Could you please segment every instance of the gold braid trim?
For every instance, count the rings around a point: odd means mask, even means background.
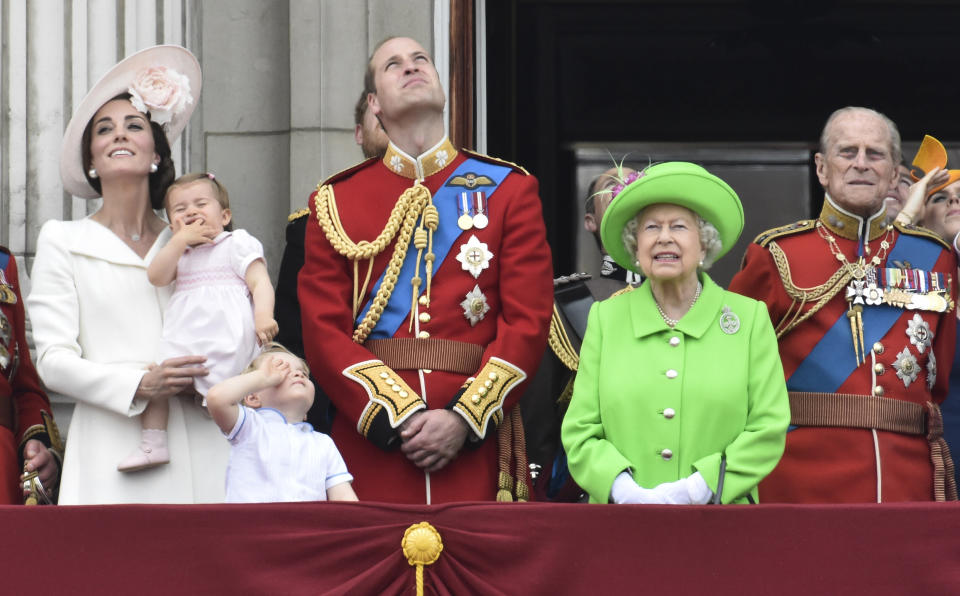
[[[418,180],[413,186],[405,190],[398,199],[383,230],[372,242],[363,240],[355,244],[345,232],[339,217],[332,186],[320,184],[317,189],[315,203],[319,225],[333,248],[341,255],[354,262],[354,317],[359,311],[359,300],[366,292],[374,258],[385,250],[396,235],[397,240],[383,280],[366,315],[354,332],[353,341],[363,343],[378,321],[394,288],[402,264],[405,259],[410,239],[421,213],[431,200],[431,193]],[[361,259],[368,259],[368,271],[363,288],[357,291],[358,272],[357,265]]]
[[[548,343],[552,351],[563,364],[571,371],[578,371],[579,357],[570,340],[560,316],[556,303],[554,303],[550,324],[548,338]]]
[[[473,378],[452,408],[461,414],[475,435],[481,438],[485,436],[491,419],[497,425],[503,418],[502,407],[508,393],[528,376],[523,370],[500,358],[491,357],[477,375]]]
[[[852,277],[846,267],[841,267],[823,284],[810,288],[800,288],[793,282],[787,257],[784,252],[775,241],[771,241],[767,247],[770,251],[779,273],[784,290],[794,303],[776,326],[776,332],[778,340],[787,333],[817,312],[835,296],[846,287]],[[808,301],[817,301],[809,310],[802,311]]]
[[[366,437],[377,414],[382,410],[386,411],[391,427],[395,428],[415,412],[426,408],[426,404],[417,394],[397,373],[377,359],[358,363],[343,370],[341,374],[363,386],[367,393],[369,401],[358,422],[357,431]]]

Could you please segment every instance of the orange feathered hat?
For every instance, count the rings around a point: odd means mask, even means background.
[[[948,159],[947,153],[941,142],[929,135],[925,135],[920,147],[911,165],[920,170],[919,174],[911,167],[910,176],[916,182],[926,173],[935,167],[946,168]],[[948,180],[942,184],[927,189],[927,196],[931,195],[960,179],[960,170],[950,169]]]

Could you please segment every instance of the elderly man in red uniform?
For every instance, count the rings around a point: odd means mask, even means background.
[[[901,141],[894,123],[878,112],[858,106],[836,110],[827,121],[815,159],[818,177],[826,192],[823,208],[817,220],[801,221],[762,233],[747,250],[742,270],[732,280],[730,290],[765,301],[778,334],[780,352],[790,394],[792,423],[782,461],[760,486],[761,502],[876,502],[956,499],[956,487],[943,476],[952,466],[944,440],[938,405],[945,398],[956,330],[955,311],[957,262],[951,250],[940,239],[922,228],[887,222],[883,201],[890,186],[897,183]]]
[[[21,472],[37,472],[40,487],[31,487],[31,492],[46,493],[29,495],[42,504],[48,495],[52,499],[58,483],[63,453],[63,444],[51,413],[49,400],[43,389],[31,359],[25,332],[25,311],[19,287],[18,273],[15,259],[5,247],[0,246],[0,480],[0,504],[14,504],[23,503]]]
[[[523,498],[526,482],[521,457],[512,457],[523,442],[510,431],[519,429],[519,418],[497,438],[497,429],[518,399],[543,352],[551,312],[552,272],[536,179],[517,166],[454,148],[445,135],[444,95],[435,66],[422,46],[410,38],[390,38],[376,47],[367,67],[368,106],[380,120],[391,142],[382,160],[370,160],[326,180],[311,198],[304,264],[299,280],[304,346],[311,369],[337,409],[331,433],[355,478],[354,488],[362,500],[427,503],[504,498],[509,491]],[[498,442],[501,458],[515,462],[506,472],[498,464]]]

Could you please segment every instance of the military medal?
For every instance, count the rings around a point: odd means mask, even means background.
[[[935,356],[932,349],[928,355],[927,367],[927,384],[928,390],[932,390],[935,383],[937,372],[937,365]]]
[[[462,269],[469,272],[476,279],[484,269],[488,268],[490,261],[493,257],[493,253],[488,250],[488,245],[480,241],[475,235],[471,235],[467,243],[461,245],[459,254],[457,255],[456,259],[461,262]]]
[[[3,270],[0,270],[0,302],[7,304],[16,304],[17,301],[16,294],[13,290],[12,286],[8,283]]]
[[[873,305],[878,298],[879,289],[876,277],[876,269],[882,261],[890,247],[890,241],[894,228],[888,225],[885,237],[880,241],[880,251],[870,259],[869,265],[861,255],[855,262],[850,262],[837,245],[836,240],[818,220],[815,225],[818,233],[828,244],[830,250],[841,265],[848,282],[845,294],[848,305],[847,316],[849,320],[856,364],[858,365],[866,361],[866,353],[864,345],[863,319],[862,314],[865,305]],[[865,251],[869,254],[869,247],[865,247]]]
[[[915,381],[920,372],[920,368],[916,357],[905,347],[897,356],[893,366],[896,370],[896,374],[903,382],[905,387],[909,387],[912,382]]]
[[[11,340],[13,336],[12,331],[12,327],[8,319],[4,313],[0,310],[0,344],[7,346],[11,345]]]
[[[933,336],[929,324],[921,318],[919,314],[914,314],[912,320],[908,321],[907,335],[910,339],[911,344],[915,345],[919,354],[923,354],[926,349],[931,346]]]
[[[465,298],[460,304],[464,311],[464,317],[470,321],[471,326],[475,326],[485,315],[490,310],[486,297],[476,284],[473,289],[466,294]]]
[[[460,213],[457,222],[459,228],[465,231],[469,230],[473,227],[474,223],[471,213],[471,207],[470,203],[469,192],[464,191],[459,194],[458,212]]]
[[[485,193],[482,191],[474,191],[473,196],[475,203],[475,211],[476,215],[473,218],[473,223],[476,228],[483,229],[488,226],[488,218],[486,214],[486,204]]]
[[[729,335],[736,334],[740,327],[739,317],[732,312],[729,306],[724,305],[719,321],[720,328],[725,333]]]

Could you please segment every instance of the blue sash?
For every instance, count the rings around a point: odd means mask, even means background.
[[[787,380],[787,386],[790,391],[824,392],[829,393],[835,392],[857,368],[849,320],[844,312]],[[912,268],[930,271],[935,264],[941,252],[940,246],[926,238],[900,234],[897,242],[888,257],[887,262],[909,261]],[[904,309],[887,305],[865,306],[862,313],[865,350],[869,350],[873,344],[883,338],[903,313]]]
[[[488,214],[491,196],[510,172],[511,168],[467,157],[455,170],[433,196],[433,204],[438,209],[439,219],[438,229],[433,233],[434,273],[439,269],[454,243],[463,231],[457,226],[459,198],[460,191],[469,190],[483,190],[487,198]],[[369,336],[370,339],[384,339],[393,337],[400,326],[409,315],[413,297],[413,288],[411,283],[416,265],[416,249],[413,245],[413,235],[411,235],[408,251],[400,270],[394,289],[380,318]],[[477,179],[484,175],[492,181],[492,185],[477,185],[469,189],[463,186],[448,185],[455,177],[464,176],[469,173],[477,174]],[[363,320],[373,301],[369,300],[356,319],[355,328]],[[386,269],[371,290],[371,296],[375,296],[383,281]],[[423,269],[423,264],[421,259],[421,278]],[[425,288],[425,280],[420,290]]]

